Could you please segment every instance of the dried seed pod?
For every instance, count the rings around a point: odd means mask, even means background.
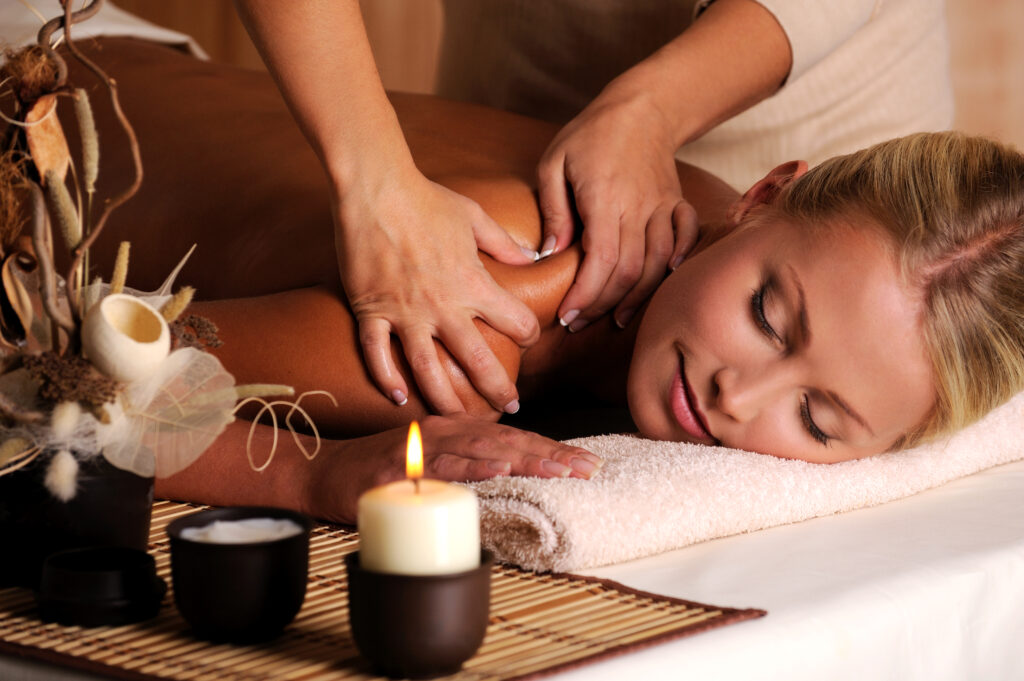
[[[187,286],[180,289],[164,306],[161,312],[165,320],[169,323],[174,322],[189,305],[195,293],[195,288]]]
[[[81,242],[82,236],[81,224],[72,199],[64,183],[54,170],[47,170],[45,177],[45,185],[46,193],[51,212],[55,216],[60,227],[63,238],[69,250],[73,249]]]
[[[123,292],[124,287],[126,280],[129,260],[130,246],[130,242],[126,241],[122,241],[119,246],[110,283],[110,293],[114,294]]]
[[[82,157],[84,173],[83,179],[86,193],[91,194],[95,191],[95,183],[98,176],[99,162],[99,151],[98,136],[90,103],[85,89],[79,88],[75,92],[75,112],[79,127],[82,146]]]

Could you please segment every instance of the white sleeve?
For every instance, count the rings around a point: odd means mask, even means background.
[[[793,61],[788,81],[793,81],[840,46],[873,18],[880,10],[885,0],[756,0],[774,15],[786,34],[791,47]]]

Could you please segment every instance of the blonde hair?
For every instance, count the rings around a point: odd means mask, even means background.
[[[888,235],[904,278],[921,293],[924,309],[921,324],[936,386],[936,402],[925,421],[904,435],[892,448],[903,448],[965,427],[1024,388],[1024,156],[1010,147],[982,138],[950,132],[917,134],[893,140],[821,164],[782,190],[774,205],[798,220],[814,223],[840,215],[858,214],[868,217]]]

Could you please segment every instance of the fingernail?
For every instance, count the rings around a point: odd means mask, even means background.
[[[544,241],[538,257],[542,259],[552,254],[554,250],[556,242],[556,238],[554,235],[550,235]]]
[[[570,461],[571,468],[576,472],[589,478],[592,474],[598,470],[598,466],[596,466],[588,460],[581,458],[575,458]]]
[[[404,406],[408,401],[406,394],[400,390],[396,389],[392,391],[391,396],[393,400],[397,406]]]
[[[587,326],[590,322],[587,320],[582,319],[578,319],[569,325],[568,330],[572,333],[578,332]]]
[[[598,468],[601,468],[603,465],[603,459],[593,453],[581,450],[581,451],[576,452],[576,456],[584,459],[591,462],[593,464]]]
[[[670,269],[673,271],[678,268],[679,265],[683,262],[684,258],[684,254],[680,254],[675,257],[670,264]]]
[[[487,468],[490,470],[500,474],[504,474],[509,472],[511,467],[510,463],[505,461],[489,461],[487,464]]]
[[[514,414],[518,412],[520,408],[520,402],[516,399],[506,404],[504,408],[504,412],[508,414]]]
[[[522,253],[528,258],[535,262],[541,257],[535,250],[529,249],[525,247],[521,247]]]
[[[634,309],[627,309],[620,312],[615,318],[615,323],[620,329],[624,329],[629,323],[635,314],[636,310]]]
[[[562,326],[565,327],[569,326],[580,314],[580,310],[574,309],[565,314],[559,321]]]
[[[541,467],[544,472],[550,475],[558,477],[567,477],[572,471],[572,469],[558,462],[551,460],[545,460],[541,463]]]

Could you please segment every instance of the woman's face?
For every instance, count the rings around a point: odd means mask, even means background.
[[[851,227],[852,221],[808,229],[769,209],[684,262],[656,292],[641,323],[628,382],[629,405],[637,426],[647,437],[713,444],[814,462],[835,462],[881,453],[928,415],[935,393],[920,330],[920,302],[902,282],[877,230]]]

